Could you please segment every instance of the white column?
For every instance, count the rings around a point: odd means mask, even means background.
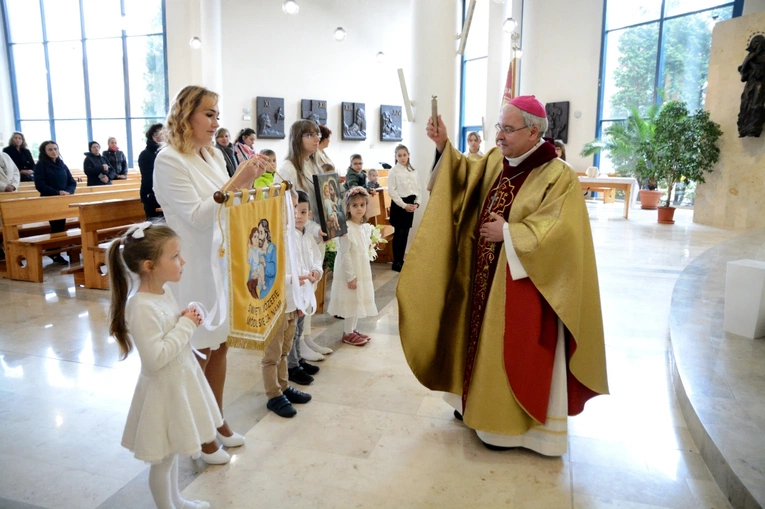
[[[222,94],[222,37],[220,0],[166,0],[167,55],[168,61],[168,87],[171,100],[186,85],[200,85]],[[188,44],[192,37],[198,37],[203,45],[196,50]]]
[[[409,241],[413,238],[429,195],[425,190],[434,160],[435,146],[425,133],[426,126],[431,113],[431,95],[438,95],[438,107],[451,139],[457,139],[459,118],[459,65],[460,59],[456,52],[457,46],[456,36],[461,31],[461,0],[414,0],[412,4],[413,17],[412,26],[412,64],[409,71],[405,72],[410,98],[415,104],[415,122],[410,125],[408,144],[411,155],[411,163],[417,171],[423,193],[422,205],[415,215],[413,230]]]
[[[204,21],[200,22],[200,36],[203,42],[201,50],[201,84],[206,87],[220,94],[223,100],[222,61],[222,43],[221,10],[220,0],[201,0],[200,11],[200,19]]]
[[[497,122],[512,52],[512,44],[510,34],[505,32],[502,26],[505,19],[513,16],[519,27],[515,30],[520,30],[521,19],[519,10],[518,16],[514,16],[512,1],[509,0],[502,4],[491,1],[489,15],[489,35],[487,70],[487,89],[486,108],[484,124],[485,128],[483,150],[485,152],[492,148],[495,144],[494,140],[496,133],[494,126]]]

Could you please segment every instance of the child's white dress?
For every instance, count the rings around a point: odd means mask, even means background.
[[[213,441],[216,437],[216,428],[223,425],[223,421],[213,394],[189,343],[196,328],[192,319],[180,317],[180,308],[166,285],[162,296],[139,291],[127,303],[126,318],[131,337],[141,358],[141,370],[129,412],[121,444],[135,454],[136,459],[151,462],[159,462],[171,454],[194,456],[200,452],[201,444]]]
[[[369,256],[369,250],[371,246],[370,238],[372,226],[367,223],[360,225],[348,220],[347,224],[348,232],[345,236],[338,238],[338,249],[334,265],[334,272],[328,309],[328,314],[346,317],[364,317],[377,315]],[[348,289],[347,283],[357,278],[357,290]]]

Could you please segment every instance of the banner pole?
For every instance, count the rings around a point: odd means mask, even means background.
[[[239,190],[233,193],[225,193],[221,191],[216,191],[213,195],[214,201],[219,204],[223,204],[229,199],[229,195],[236,197],[242,197],[245,192],[250,196],[258,192],[266,192],[270,190],[270,186],[267,187],[251,189],[244,191]],[[282,183],[286,185],[286,190],[290,190],[293,186],[290,181],[283,181]]]

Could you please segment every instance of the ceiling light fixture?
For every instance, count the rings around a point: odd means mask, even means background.
[[[299,6],[295,0],[285,0],[282,6],[282,9],[284,13],[292,15],[298,14],[299,10]]]
[[[515,29],[517,26],[517,22],[511,17],[509,17],[503,22],[502,27],[504,32],[507,33],[512,33]]]
[[[337,27],[335,31],[334,32],[334,39],[339,42],[341,42],[345,40],[347,35],[346,31],[341,27]]]
[[[189,42],[190,47],[194,49],[198,49],[202,47],[202,42],[200,38],[198,37],[192,37]]]
[[[386,56],[384,52],[381,51],[377,53],[375,58],[378,63],[384,63],[386,60]]]

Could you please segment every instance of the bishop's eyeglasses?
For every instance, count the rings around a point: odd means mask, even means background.
[[[494,126],[498,131],[502,131],[506,134],[511,134],[517,131],[530,127],[529,125],[525,125],[522,127],[518,128],[514,128],[510,126],[503,126],[498,123]]]

